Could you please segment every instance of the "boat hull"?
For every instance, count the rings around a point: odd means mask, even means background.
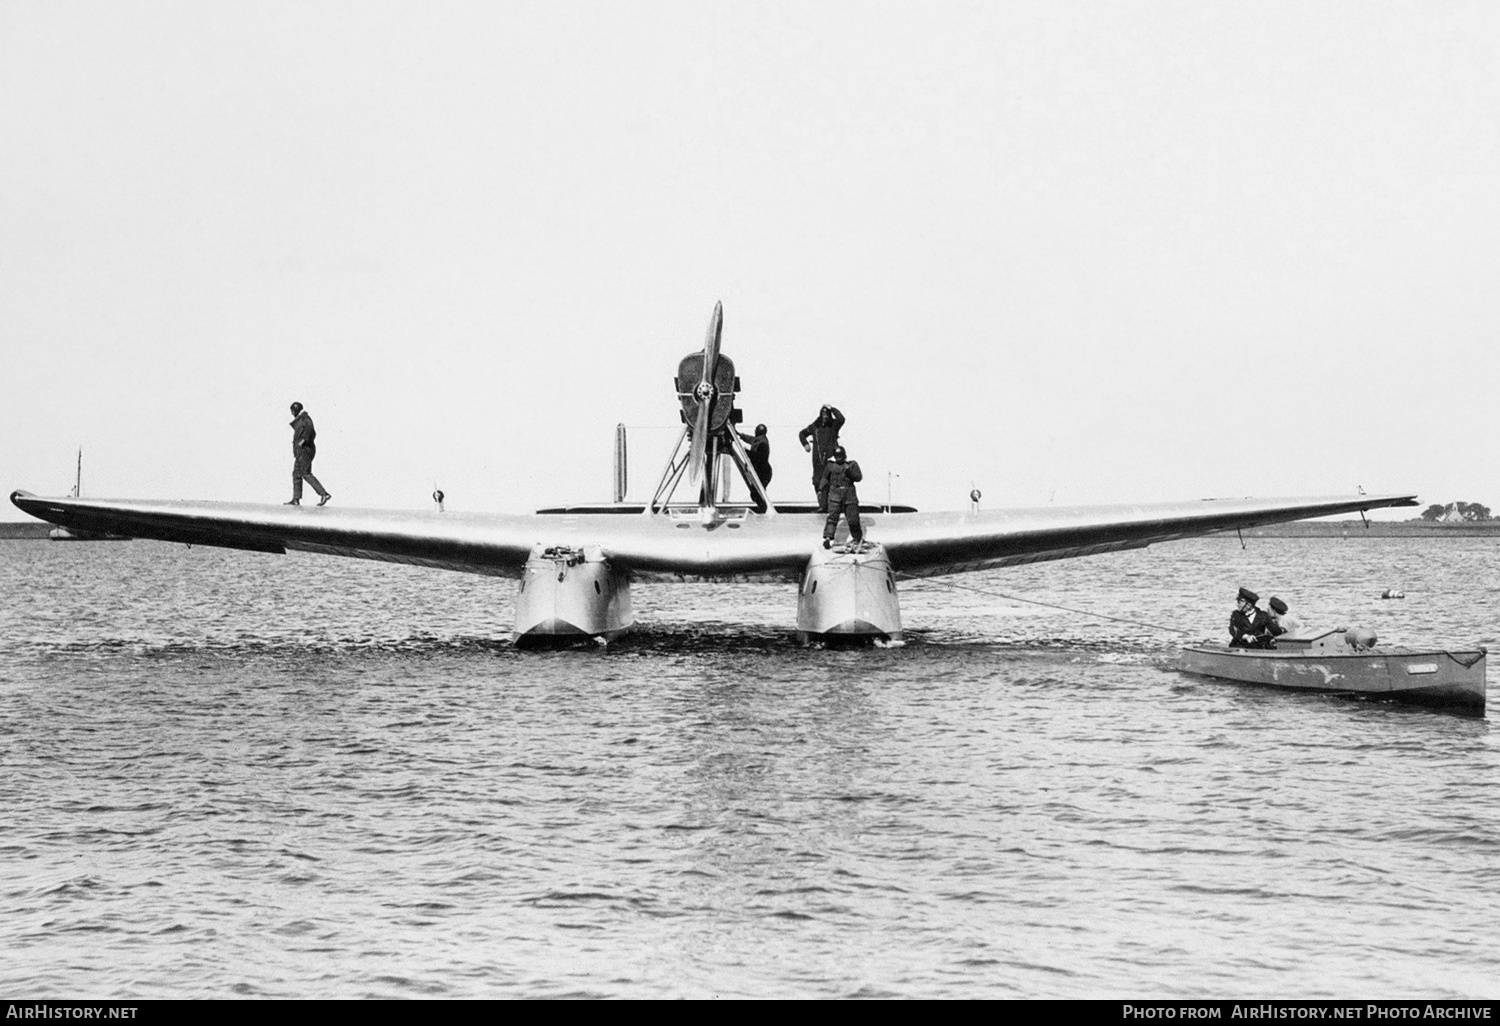
[[[1465,651],[1390,649],[1339,652],[1331,651],[1309,652],[1240,649],[1214,645],[1184,647],[1180,667],[1185,672],[1231,681],[1311,691],[1353,694],[1456,709],[1483,714],[1486,700],[1486,650],[1482,648]]]
[[[108,533],[94,532],[78,529],[71,529],[64,527],[54,527],[49,533],[48,537],[54,541],[103,541],[132,540],[127,536]]]

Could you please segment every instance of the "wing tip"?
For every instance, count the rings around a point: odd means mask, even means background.
[[[1366,512],[1372,509],[1413,507],[1420,504],[1416,494],[1405,494],[1397,492],[1380,495],[1361,495],[1357,498],[1370,500],[1368,504],[1360,506],[1360,512]]]

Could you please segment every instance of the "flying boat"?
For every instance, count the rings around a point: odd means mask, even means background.
[[[811,503],[773,502],[764,491],[736,429],[743,413],[734,404],[740,385],[733,360],[721,351],[722,303],[711,316],[703,347],[680,360],[674,382],[683,428],[648,502],[625,503],[624,436],[617,433],[615,502],[550,507],[529,515],[446,511],[402,511],[199,501],[45,497],[15,490],[11,502],[29,514],[67,529],[278,554],[294,551],[378,560],[517,580],[512,641],[524,645],[586,640],[607,643],[633,626],[632,586],[682,582],[781,583],[795,588],[797,636],[805,641],[901,641],[900,581],[1136,549],[1160,542],[1302,519],[1416,504],[1415,495],[1372,494],[1280,499],[1212,499],[1139,505],[1098,506],[922,512],[907,506],[861,505],[864,541],[852,543],[843,524],[832,548],[822,545],[823,514]],[[734,475],[743,480],[751,500],[730,500]]]

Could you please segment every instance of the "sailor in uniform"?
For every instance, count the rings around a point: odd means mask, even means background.
[[[1238,589],[1236,609],[1230,614],[1229,629],[1231,636],[1230,646],[1242,648],[1267,648],[1271,645],[1270,616],[1257,607],[1258,595],[1243,586]]]
[[[1296,619],[1289,614],[1287,603],[1278,597],[1273,596],[1268,600],[1269,612],[1269,618],[1271,622],[1271,635],[1278,636],[1299,629],[1300,625]]]

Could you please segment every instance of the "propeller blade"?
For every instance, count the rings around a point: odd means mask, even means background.
[[[717,302],[706,333],[701,380],[695,391],[698,406],[692,433],[690,487],[696,487],[702,472],[707,449],[709,424],[712,405],[717,393],[714,383],[722,332],[722,302]]]
[[[719,354],[722,331],[722,302],[717,302],[707,330],[704,348],[704,357],[702,382],[712,384]]]
[[[689,487],[696,487],[702,474],[706,455],[711,407],[710,403],[704,402],[699,405],[692,434],[690,475]]]

